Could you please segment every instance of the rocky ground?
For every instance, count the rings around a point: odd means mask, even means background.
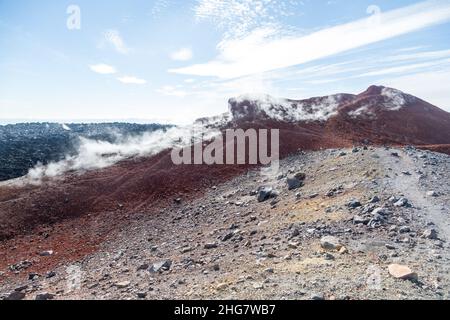
[[[279,172],[256,170],[210,189],[204,196],[193,201],[175,198],[172,206],[155,212],[144,212],[131,222],[124,225],[118,234],[110,234],[100,250],[74,263],[64,264],[44,274],[30,274],[27,270],[33,257],[10,266],[8,270],[0,270],[0,296],[9,299],[269,299],[450,299],[449,249],[450,229],[450,156],[411,148],[356,148],[345,150],[330,150],[297,154],[281,161]],[[40,259],[61,253],[47,248],[38,254]],[[29,276],[26,281],[6,275],[11,272]]]

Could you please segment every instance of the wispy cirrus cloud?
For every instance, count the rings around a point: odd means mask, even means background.
[[[94,72],[101,74],[114,74],[117,72],[115,68],[115,67],[105,64],[98,64],[94,65],[90,65],[89,68]]]
[[[133,76],[121,76],[123,77],[119,77],[116,79],[122,83],[127,84],[132,84],[143,85],[147,83],[147,81],[143,79],[138,78]]]
[[[296,11],[298,15],[298,7],[304,4],[302,1],[292,0],[287,1],[247,0],[198,0],[194,10],[196,19],[200,22],[204,21],[211,22],[212,24],[225,32],[225,37],[240,37],[246,34],[253,29],[258,28],[266,27],[270,25],[277,25],[280,18],[293,15]]]
[[[123,54],[127,54],[131,52],[131,50],[126,44],[118,30],[112,29],[111,29],[104,32],[104,41],[109,44],[113,46],[113,47],[118,53]]]
[[[450,2],[445,0],[431,0],[379,14],[377,18],[378,23],[374,23],[373,17],[358,20],[348,23],[325,29],[306,35],[286,35],[275,27],[268,27],[258,28],[243,37],[223,40],[217,47],[219,54],[215,59],[207,62],[169,70],[169,72],[188,75],[207,76],[222,78],[232,78],[284,68],[309,62],[385,40],[438,24],[450,21]],[[209,15],[222,5],[224,1],[206,1],[202,10],[196,15]],[[245,6],[241,11],[246,12]]]

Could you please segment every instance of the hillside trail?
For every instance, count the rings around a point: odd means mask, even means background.
[[[427,190],[420,186],[420,176],[419,171],[429,175],[429,168],[419,166],[420,162],[415,162],[411,155],[403,150],[399,151],[399,157],[393,157],[390,150],[380,150],[381,155],[380,160],[385,168],[392,168],[392,174],[398,173],[396,177],[388,180],[389,185],[411,201],[413,206],[420,210],[422,218],[427,222],[432,222],[439,233],[439,238],[447,242],[450,238],[450,222],[449,218],[442,209],[443,205],[438,198],[427,196]],[[440,183],[446,183],[444,180]],[[437,190],[440,187],[436,186]]]

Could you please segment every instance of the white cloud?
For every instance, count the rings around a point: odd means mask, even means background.
[[[296,36],[285,35],[277,28],[269,27],[259,28],[242,38],[227,39],[218,44],[219,55],[213,60],[202,64],[198,64],[176,69],[169,70],[169,72],[181,74],[203,76],[213,76],[221,78],[233,78],[298,65],[367,45],[412,32],[450,20],[450,2],[443,0],[430,0],[384,13],[380,13],[379,18],[380,24],[374,24],[372,17],[329,28],[307,35]]]
[[[94,65],[90,65],[89,68],[94,72],[101,74],[114,74],[117,72],[115,68],[112,66],[105,64],[98,64]]]
[[[128,48],[119,32],[119,31],[111,29],[104,32],[104,40],[115,48],[116,51],[121,54],[128,54],[131,50],[132,49]]]
[[[147,81],[143,79],[138,78],[133,76],[122,76],[124,77],[120,77],[116,79],[125,84],[135,84],[142,85],[147,83]]]
[[[178,61],[187,61],[192,59],[193,57],[193,53],[191,49],[189,48],[182,48],[170,54],[171,59]]]

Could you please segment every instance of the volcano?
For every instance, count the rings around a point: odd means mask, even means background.
[[[209,188],[246,172],[250,166],[216,165],[172,165],[169,149],[152,156],[128,159],[110,167],[81,174],[69,173],[56,179],[47,181],[38,186],[9,183],[0,184],[0,238],[3,242],[2,253],[13,243],[17,254],[31,249],[30,236],[36,246],[43,241],[47,228],[51,228],[54,234],[52,247],[61,251],[70,247],[63,259],[75,259],[96,248],[99,243],[114,230],[143,214],[163,212],[167,206],[178,204],[201,195]],[[284,157],[302,150],[315,150],[361,146],[393,145],[398,146],[410,145],[445,152],[450,150],[450,114],[418,98],[395,89],[372,85],[360,95],[340,94],[303,100],[277,99],[266,95],[256,96],[246,95],[229,99],[229,113],[215,118],[197,120],[197,123],[220,130],[232,128],[253,129],[280,129],[280,155]],[[2,265],[6,265],[18,257],[1,257]]]

